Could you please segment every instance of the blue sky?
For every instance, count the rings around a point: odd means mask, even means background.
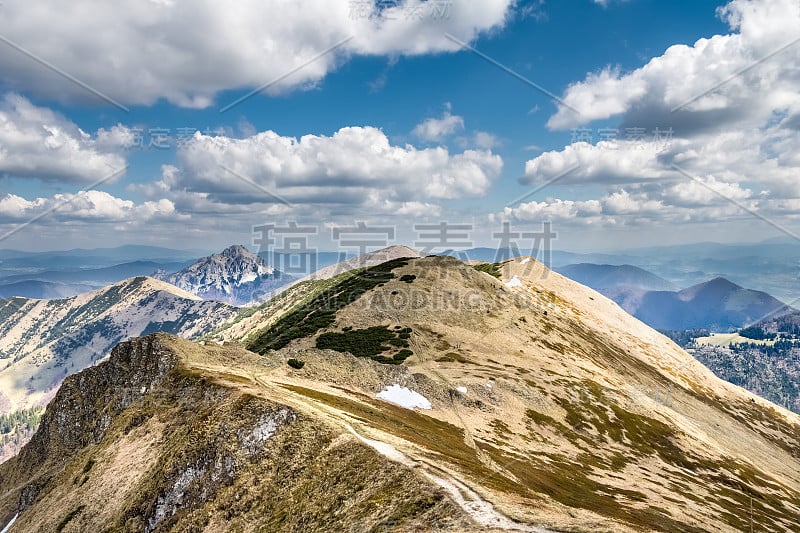
[[[397,226],[397,241],[413,243],[413,223],[472,223],[474,245],[492,245],[491,233],[505,220],[525,232],[551,221],[563,249],[604,251],[661,242],[752,241],[794,233],[800,200],[797,156],[800,102],[796,95],[800,6],[789,0],[738,0],[723,2],[456,0],[394,0],[371,6],[359,1],[244,2],[224,12],[211,0],[190,6],[183,0],[121,2],[118,12],[94,9],[84,0],[31,13],[24,2],[13,0],[2,3],[0,75],[3,102],[0,109],[0,248],[44,249],[143,242],[182,248],[218,248],[237,242],[251,245],[253,225],[297,221],[320,226],[322,232],[358,221]],[[230,108],[225,107],[275,78],[282,81]],[[162,148],[149,147],[158,130],[169,135]],[[465,42],[483,57],[458,45]]]

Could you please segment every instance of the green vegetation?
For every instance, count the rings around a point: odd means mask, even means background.
[[[705,337],[710,336],[710,332],[708,329],[698,328],[699,329],[677,330],[658,330],[659,332],[668,337],[675,343],[684,348],[694,343],[694,340],[699,337]]]
[[[378,362],[390,364],[400,364],[414,353],[407,349],[409,345],[407,340],[399,338],[399,335],[410,335],[411,328],[390,330],[387,326],[374,326],[363,329],[351,329],[344,331],[323,333],[317,338],[316,347],[320,349],[330,349],[340,352],[348,352],[357,357],[368,357]],[[404,348],[393,354],[381,355],[386,352],[390,352],[398,348]]]
[[[483,263],[474,266],[475,270],[486,273],[494,277],[499,279],[501,274],[500,269],[501,263]]]
[[[4,415],[0,415],[0,443],[3,436],[15,433],[19,430],[34,429],[38,426],[44,411],[43,407],[34,407],[12,412]]]
[[[79,514],[85,509],[85,505],[80,505],[69,513],[66,516],[56,527],[56,532],[59,533],[64,530],[64,529],[69,523],[71,521]]]
[[[44,407],[34,407],[17,411],[0,416],[0,457],[14,455],[31,438],[39,426],[41,418],[44,412]]]
[[[90,458],[84,466],[83,471],[84,474],[88,473],[93,467],[96,461],[92,458]]]
[[[400,281],[403,282],[411,284],[416,278],[416,275],[407,274],[400,277]]]
[[[765,332],[761,327],[754,326],[744,328],[739,331],[740,336],[755,340],[762,340],[771,339],[772,335]]]
[[[456,362],[464,364],[474,364],[474,362],[465,356],[459,353],[455,352],[448,352],[441,356],[436,359],[437,362]]]
[[[291,311],[283,316],[265,331],[249,342],[247,348],[263,355],[267,350],[283,348],[295,339],[308,337],[320,330],[332,325],[339,310],[354,302],[362,295],[394,278],[392,270],[407,265],[408,259],[397,259],[358,271],[317,294],[303,305]]]
[[[289,366],[295,369],[301,369],[305,366],[305,362],[294,358],[290,358],[287,362]]]
[[[412,355],[413,355],[413,351],[406,349],[402,349],[393,356],[393,360],[402,362],[403,361]]]

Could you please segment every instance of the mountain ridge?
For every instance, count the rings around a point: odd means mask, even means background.
[[[785,314],[791,312],[792,308],[767,293],[744,288],[722,277],[717,278],[677,291],[650,291],[638,288],[619,286],[598,291],[617,302],[629,313],[655,328],[662,330],[683,330],[701,328],[723,331],[742,327],[769,316]]]
[[[292,281],[294,277],[278,271],[266,263],[264,259],[251,252],[242,245],[233,245],[218,253],[200,259],[180,271],[171,274],[163,273],[157,277],[206,300],[216,300],[235,305],[248,305],[262,300],[276,290]]]
[[[15,459],[0,466],[0,484],[14,488],[0,496],[0,519],[16,517],[20,528],[49,530],[62,523],[64,532],[107,527],[136,531],[263,529],[274,531],[368,529],[409,530],[430,522],[443,531],[691,531],[790,530],[800,512],[800,417],[719,379],[671,341],[634,318],[601,294],[552,272],[529,257],[474,267],[448,257],[402,258],[288,288],[267,310],[270,319],[237,332],[229,346],[206,341],[203,345],[160,334],[120,343],[111,359],[68,379],[46,412],[38,434]],[[425,399],[409,407],[402,396]]]
[[[192,337],[202,335],[220,320],[234,313],[234,308],[215,302],[206,302],[194,295],[160,280],[146,277],[135,277],[109,286],[65,299],[47,300],[16,298],[0,300],[0,396],[6,405],[3,412],[34,405],[46,401],[65,376],[97,361],[118,342],[126,338],[147,333],[154,328]]]
[[[555,268],[555,271],[573,280],[597,290],[622,286],[650,290],[674,290],[674,284],[642,268],[627,264],[618,265],[587,263],[578,263]]]

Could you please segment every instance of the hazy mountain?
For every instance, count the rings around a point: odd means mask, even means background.
[[[294,280],[294,277],[276,270],[259,257],[240,245],[234,245],[226,249],[221,253],[202,258],[189,266],[173,274],[162,274],[157,277],[204,299],[221,301],[236,305],[244,305],[263,300],[280,288]]]
[[[630,265],[613,265],[586,263],[581,263],[562,266],[554,269],[559,273],[577,282],[597,290],[606,289],[621,286],[649,290],[671,290],[675,288],[672,283],[652,273],[638,267]]]
[[[68,299],[42,300],[15,298],[0,300],[0,414],[16,409],[46,402],[65,376],[81,370],[106,355],[115,344],[125,339],[156,331],[163,331],[187,337],[195,337],[207,332],[220,321],[235,313],[235,309],[222,303],[202,301],[198,298],[166,283],[150,278],[138,277]]]
[[[77,270],[52,270],[28,272],[22,274],[10,275],[0,278],[0,283],[5,284],[14,283],[22,281],[39,281],[53,283],[85,283],[99,285],[104,285],[118,282],[132,277],[143,276],[150,276],[159,271],[165,271],[169,272],[183,268],[189,263],[182,262],[176,263],[160,263],[141,260],[99,268],[92,268]]]
[[[239,530],[292,531],[411,531],[426,528],[442,531],[742,531],[792,531],[800,511],[800,464],[795,447],[800,435],[800,417],[721,380],[668,340],[597,293],[525,259],[479,270],[447,257],[398,259],[363,270],[296,285],[272,302],[269,327],[241,332],[252,353],[234,345],[200,345],[161,334],[121,343],[108,361],[67,379],[45,414],[38,432],[18,456],[0,466],[0,526],[16,517],[15,527],[22,531],[119,529],[133,531]]]
[[[769,316],[787,313],[793,309],[766,293],[743,288],[724,278],[717,278],[679,291],[648,291],[636,288],[618,287],[600,290],[602,293],[616,301],[628,312],[654,328],[665,330],[682,330],[696,328],[704,328],[719,331],[738,328]]]
[[[48,268],[58,265],[76,267],[97,266],[107,266],[140,260],[146,260],[163,263],[170,262],[181,262],[202,256],[205,252],[196,250],[181,250],[145,245],[125,245],[113,248],[77,249],[58,251],[32,252],[8,249],[0,249],[0,261],[6,266],[12,264],[28,267],[41,266]]]
[[[579,253],[560,250],[551,250],[550,254],[551,266],[557,267],[580,263],[598,263],[621,264],[634,262],[638,257],[622,253]],[[462,250],[451,250],[443,252],[436,251],[435,255],[448,255],[463,260],[469,260],[489,262],[495,262],[526,255],[531,252],[523,247],[499,248],[478,247]],[[537,259],[543,260],[543,250],[539,250]]]
[[[0,299],[12,297],[21,297],[35,299],[47,299],[66,298],[90,291],[97,288],[87,284],[71,284],[33,280],[29,280],[6,284],[0,284]]]

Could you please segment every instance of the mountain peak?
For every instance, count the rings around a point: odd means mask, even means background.
[[[274,270],[264,259],[248,250],[245,246],[238,244],[230,246],[221,252],[200,259],[193,264],[178,272],[161,277],[166,281],[206,300],[217,300],[236,305],[245,305],[258,301],[295,278]]]
[[[232,258],[239,257],[245,257],[249,259],[256,258],[256,260],[260,260],[257,255],[249,251],[244,245],[236,244],[228,247],[219,254],[212,254],[215,255],[219,255]]]
[[[421,258],[425,255],[405,245],[392,245],[374,251],[368,252],[353,258],[347,259],[338,263],[322,268],[299,280],[296,283],[303,281],[329,279],[337,275],[350,270],[358,268],[375,266],[385,262],[403,258]]]
[[[734,289],[741,289],[742,287],[721,276],[718,276],[701,285],[719,287],[724,287]]]
[[[384,253],[396,255],[401,254],[407,254],[406,257],[421,257],[424,255],[419,252],[407,246],[403,245],[392,245],[372,252],[372,254],[376,254]]]

